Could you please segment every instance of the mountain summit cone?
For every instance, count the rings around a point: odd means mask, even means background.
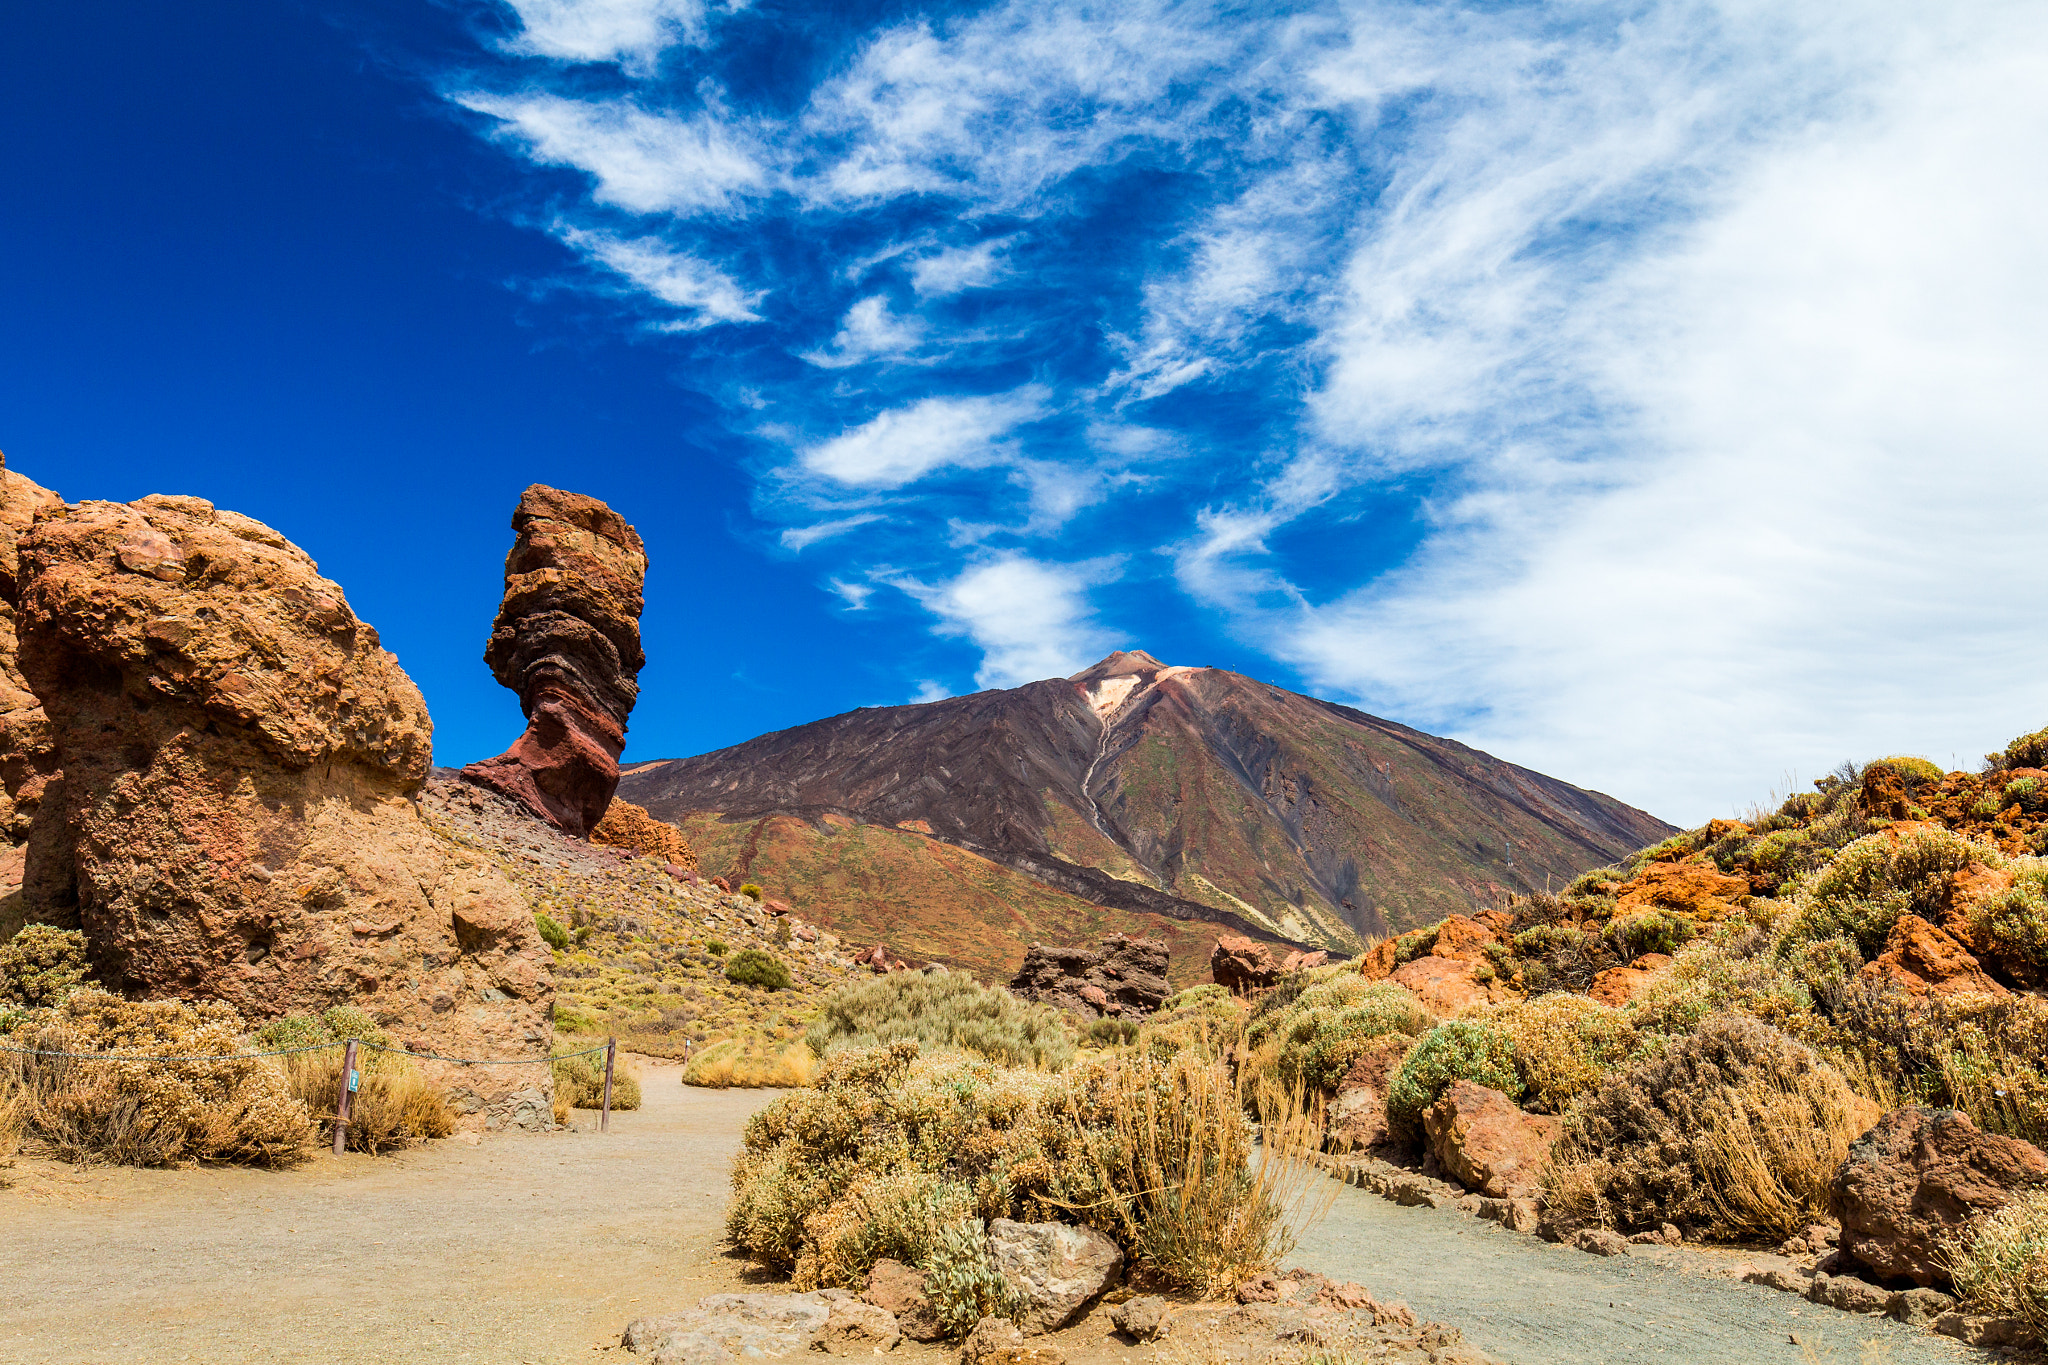
[[[1131,649],[1071,676],[923,704],[856,710],[693,758],[637,764],[625,773],[619,794],[686,828],[707,869],[757,881],[840,930],[990,971],[1012,971],[1030,942],[1062,932],[1179,930],[1176,963],[1224,929],[1352,952],[1366,939],[1497,904],[1506,894],[1554,887],[1669,833],[1672,827],[1621,802],[1354,709],[1271,686],[1225,669],[1174,667]]]

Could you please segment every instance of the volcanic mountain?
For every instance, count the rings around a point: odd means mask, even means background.
[[[645,763],[626,769],[619,795],[685,827],[707,870],[752,879],[839,931],[887,939],[893,947],[1001,971],[1014,966],[1028,942],[1112,928],[1169,933],[1180,970],[1223,927],[1265,938],[1356,952],[1364,940],[1499,902],[1506,894],[1553,887],[1669,834],[1673,827],[1623,803],[1386,720],[1215,668],[1170,667],[1136,650],[1116,653],[1076,675],[918,705],[857,710],[693,758]]]

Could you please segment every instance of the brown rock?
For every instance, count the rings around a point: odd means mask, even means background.
[[[1369,981],[1384,980],[1397,968],[1397,941],[1391,937],[1380,941],[1360,959],[1360,973]]]
[[[1629,1254],[1629,1245],[1626,1239],[1614,1231],[1603,1228],[1583,1228],[1572,1236],[1570,1243],[1574,1248],[1588,1253],[1608,1257]]]
[[[1372,1149],[1386,1142],[1389,1136],[1384,1105],[1388,1087],[1415,1040],[1405,1035],[1390,1034],[1371,1041],[1346,1072],[1325,1115],[1325,1147],[1338,1152]]]
[[[601,819],[589,832],[591,842],[624,849],[665,864],[677,876],[698,870],[698,860],[688,840],[676,826],[654,818],[642,807],[614,798]]]
[[[885,1258],[877,1261],[871,1270],[863,1300],[893,1315],[902,1333],[914,1340],[933,1341],[941,1339],[946,1333],[926,1293],[923,1273],[894,1260]]]
[[[1422,1115],[1428,1147],[1443,1170],[1473,1191],[1498,1198],[1528,1197],[1540,1188],[1552,1147],[1561,1131],[1561,1119],[1523,1112],[1503,1093],[1461,1078],[1449,1087]]]
[[[856,965],[864,965],[884,974],[914,970],[912,965],[883,945],[877,944],[856,955],[853,960]]]
[[[644,662],[639,630],[646,557],[639,535],[603,502],[535,484],[527,489],[511,522],[518,536],[506,564],[506,592],[484,657],[499,682],[518,693],[529,727],[510,751],[462,770],[465,779],[502,793],[570,834],[583,835],[600,822],[616,790],[628,718],[638,694],[637,675]]]
[[[30,530],[36,515],[63,506],[60,496],[7,469],[0,456],[0,838],[17,844],[25,840],[48,783],[57,775],[56,746],[45,711],[21,671],[18,658],[17,611],[19,599],[17,541]],[[12,927],[0,923],[0,939],[12,934]],[[0,891],[20,885],[18,872]]]
[[[1021,968],[1009,984],[1009,990],[1024,999],[1055,1005],[1089,1020],[1111,1014],[1137,1018],[1154,1011],[1170,992],[1167,978],[1169,951],[1164,941],[1138,938],[1118,933],[1105,936],[1099,948],[1054,948],[1035,943],[1027,952]]]
[[[894,1316],[884,1309],[848,1295],[830,1302],[828,1320],[809,1343],[812,1350],[840,1356],[868,1356],[889,1352],[899,1344],[903,1335]]]
[[[1977,960],[1954,936],[1917,915],[1903,914],[1891,929],[1884,953],[1861,970],[1863,980],[1889,984],[1918,997],[1967,993],[2006,995],[2007,990],[1987,975]]]
[[[1431,950],[1431,955],[1439,958],[1476,963],[1486,961],[1485,949],[1497,941],[1494,932],[1476,920],[1462,915],[1452,915],[1439,924],[1436,942]]]
[[[1645,865],[1638,874],[1620,889],[1615,916],[1652,909],[1675,910],[1707,923],[1722,920],[1737,912],[1751,890],[1746,878],[1724,874],[1709,863],[1687,862],[1655,862]]]
[[[1118,1332],[1137,1342],[1149,1342],[1163,1339],[1169,1333],[1171,1306],[1167,1300],[1157,1295],[1141,1295],[1115,1306],[1111,1311],[1112,1322]]]
[[[1280,975],[1267,946],[1242,935],[1222,935],[1212,951],[1211,963],[1212,979],[1236,994],[1272,985]]]
[[[34,917],[84,928],[100,979],[132,996],[221,998],[252,1021],[352,1002],[396,1034],[434,1039],[436,1051],[491,1057],[547,1054],[553,984],[529,905],[497,872],[433,835],[412,800],[428,778],[432,729],[417,689],[310,559],[273,530],[195,498],[152,496],[129,506],[94,501],[47,511],[19,544],[22,669],[44,701],[65,775],[49,787],[33,827],[26,891]],[[532,1078],[497,1074],[464,1082],[509,1096]],[[437,1012],[430,1002],[445,991],[465,1006]]]
[[[1640,956],[1630,965],[1605,969],[1595,975],[1587,991],[1589,997],[1599,1003],[1619,1008],[1627,1004],[1668,969],[1673,960],[1669,955],[1652,953]]]
[[[1489,984],[1478,980],[1479,963],[1430,955],[1417,958],[1395,970],[1388,979],[1412,992],[1423,1006],[1439,1016],[1453,1016],[1473,1007],[1489,1003],[1494,994]]]
[[[1830,1190],[1831,1203],[1841,1223],[1840,1252],[1886,1279],[1909,1279],[1920,1286],[1946,1286],[1949,1282],[1941,1251],[1942,1241],[1976,1216],[1996,1210],[2021,1193],[2048,1183],[2048,1157],[2028,1142],[1983,1132],[1959,1111],[1908,1105],[1887,1115],[1853,1145]]]
[[[1281,961],[1279,971],[1284,975],[1326,965],[1329,960],[1328,952],[1321,950],[1308,951],[1296,950],[1288,953]]]

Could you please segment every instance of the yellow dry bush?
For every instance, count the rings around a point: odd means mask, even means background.
[[[129,1001],[92,988],[75,991],[45,1019],[16,1029],[9,1042],[18,1047],[64,1053],[106,1053],[221,1058],[214,1061],[112,1061],[9,1055],[4,1090],[13,1092],[26,1134],[68,1161],[158,1166],[201,1160],[288,1167],[306,1159],[312,1119],[271,1060],[241,1055],[242,1020],[222,1002]]]
[[[580,1051],[580,1055],[554,1058],[551,1067],[557,1100],[573,1108],[600,1109],[603,1101],[604,1059],[602,1053]],[[614,1057],[611,1109],[622,1111],[637,1110],[642,1102],[642,1092],[638,1074]]]
[[[454,1130],[454,1115],[444,1091],[432,1084],[408,1059],[372,1052],[359,1058],[357,1091],[351,1098],[346,1148],[374,1155],[403,1148],[423,1140],[448,1136]],[[291,1091],[314,1117],[317,1133],[330,1134],[337,1115],[345,1054],[339,1048],[288,1056],[282,1060]]]
[[[796,1088],[809,1085],[821,1066],[816,1055],[804,1042],[789,1043],[759,1038],[737,1038],[713,1043],[694,1052],[684,1069],[681,1083],[708,1088]]]
[[[1137,1049],[1079,1059],[1061,1074],[999,1066],[978,1055],[901,1040],[878,1048],[837,1052],[825,1062],[811,1089],[780,1097],[751,1119],[734,1170],[727,1234],[759,1261],[792,1272],[799,1286],[859,1285],[878,1257],[888,1256],[928,1270],[948,1298],[943,1314],[963,1330],[1001,1297],[974,1257],[980,1228],[996,1217],[1083,1223],[1113,1237],[1134,1259],[1185,1288],[1209,1293],[1274,1264],[1288,1246],[1289,1223],[1311,1188],[1325,1189],[1309,1162],[1311,1125],[1298,1111],[1268,1117],[1268,1159],[1255,1164],[1243,1096],[1221,1064],[1188,1049],[1164,1060]]]
[[[1506,1032],[1513,1042],[1516,1067],[1526,1089],[1525,1108],[1561,1115],[1571,1103],[1628,1062],[1638,1043],[1638,1033],[1626,1014],[1580,995],[1558,992],[1490,1008],[1483,1017]]]
[[[1959,1297],[1974,1311],[2018,1318],[2027,1324],[2038,1343],[2048,1342],[2048,1190],[2036,1190],[1971,1223],[1944,1246],[1944,1255]]]

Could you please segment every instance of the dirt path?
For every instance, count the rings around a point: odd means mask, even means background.
[[[473,1146],[452,1139],[394,1157],[324,1156],[301,1170],[72,1171],[24,1161],[0,1199],[0,1261],[8,1266],[0,1324],[0,1361],[30,1365],[60,1362],[253,1362],[588,1361],[617,1340],[630,1316],[738,1286],[742,1264],[717,1255],[728,1163],[745,1119],[770,1093],[684,1089],[674,1065],[639,1061],[646,1107],[614,1116],[611,1134],[489,1135]]]
[[[1794,1365],[1813,1358],[1831,1365],[1951,1365],[1999,1358],[1936,1335],[1878,1318],[1851,1315],[1717,1276],[1739,1258],[1729,1253],[1636,1249],[1640,1254],[1605,1259],[1515,1233],[1455,1210],[1398,1206],[1364,1190],[1345,1187],[1323,1221],[1305,1233],[1292,1262],[1341,1279],[1356,1279],[1375,1293],[1402,1297],[1420,1314],[1459,1326],[1469,1341],[1504,1361],[1520,1365]],[[1813,1349],[1808,1357],[1794,1338]]]

